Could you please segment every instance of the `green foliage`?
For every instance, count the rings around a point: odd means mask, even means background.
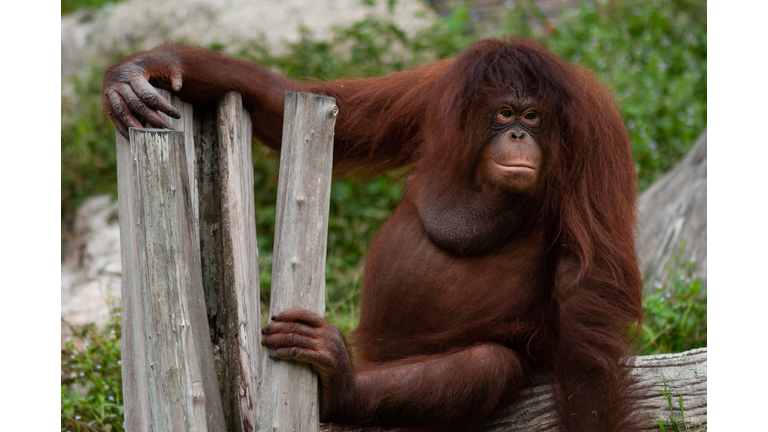
[[[700,424],[696,425],[694,429],[686,422],[684,415],[684,409],[682,395],[679,398],[678,408],[673,406],[671,391],[667,389],[666,379],[663,376],[664,390],[659,392],[661,394],[667,399],[670,415],[666,420],[655,421],[654,423],[659,426],[661,432],[666,432],[669,426],[674,432],[692,432],[695,430],[697,432],[705,432],[706,428],[702,429]]]
[[[693,262],[679,263],[678,255],[674,255],[672,262],[668,264],[669,275],[666,284],[657,284],[651,292],[646,291],[646,295],[643,301],[643,308],[646,313],[643,323],[643,331],[639,334],[636,342],[641,355],[679,352],[707,346],[707,298],[706,291],[701,289],[701,281],[691,278]],[[684,243],[681,243],[680,252],[684,247]]]
[[[78,328],[71,327],[74,336],[61,351],[61,431],[114,431],[123,430],[123,414],[121,364],[121,329],[120,308],[113,308],[109,324],[102,330],[97,329],[94,323]]]
[[[580,7],[567,15],[555,27],[555,32],[548,40],[550,48],[565,59],[595,71],[598,77],[613,87],[632,142],[640,188],[644,189],[671,167],[687,152],[706,125],[707,77],[707,45],[706,2],[696,0],[659,1],[634,0],[607,2],[584,1]]]
[[[61,0],[61,16],[69,14],[78,10],[87,8],[92,9],[98,8],[108,3],[116,3],[123,0]]]
[[[262,45],[254,43],[238,51],[234,56],[274,68],[287,77],[299,79],[313,78],[327,80],[344,77],[372,77],[403,70],[422,64],[454,55],[467,45],[479,39],[479,35],[474,32],[469,24],[469,8],[462,4],[454,13],[429,28],[410,37],[394,23],[387,19],[366,19],[347,28],[335,28],[331,40],[316,40],[309,30],[302,28],[299,42],[288,45],[289,54],[275,55]]]
[[[337,181],[332,186],[330,208],[328,250],[326,269],[326,284],[338,289],[326,289],[326,308],[329,319],[343,331],[347,332],[356,327],[359,310],[355,308],[360,302],[359,296],[361,276],[367,247],[380,227],[400,200],[403,188],[389,176],[381,176],[370,180],[361,182]]]
[[[70,214],[89,196],[101,193],[117,194],[116,180],[117,176],[114,127],[107,117],[103,114],[101,98],[101,78],[105,70],[93,65],[88,78],[73,78],[74,92],[71,97],[62,97],[61,110],[61,204],[62,216]]]
[[[356,307],[360,301],[360,283],[366,250],[376,232],[400,200],[403,187],[397,182],[393,181],[395,174],[388,174],[369,179],[346,179],[333,181],[331,191],[326,270],[326,317],[343,332],[350,332],[356,325],[359,311]],[[254,172],[257,236],[259,247],[259,259],[262,304],[268,305],[271,282],[272,259],[275,219],[276,185],[278,162],[273,153],[257,144],[254,148]],[[265,321],[268,315],[264,314]]]

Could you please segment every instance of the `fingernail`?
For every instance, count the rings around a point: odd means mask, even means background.
[[[169,129],[170,131],[171,127],[168,123],[164,123],[161,127],[164,129]]]
[[[179,90],[180,92],[181,86],[182,85],[178,85],[174,86],[174,91],[178,92]]]
[[[274,314],[271,318],[271,320],[275,320],[275,316],[276,317]]]

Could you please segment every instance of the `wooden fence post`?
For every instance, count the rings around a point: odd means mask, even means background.
[[[255,408],[261,357],[258,252],[254,211],[251,127],[250,114],[243,108],[241,96],[233,91],[225,94],[215,109],[195,109],[164,90],[158,89],[158,93],[170,101],[181,114],[181,119],[173,119],[161,113],[174,129],[184,131],[188,168],[194,192],[193,204],[202,269],[204,294],[215,368],[225,420],[225,429],[229,432],[250,432],[255,422]]]
[[[181,119],[174,119],[160,113],[176,130],[184,131],[188,170],[194,194],[193,204],[202,270],[203,286],[211,346],[225,420],[225,429],[229,432],[250,432],[255,422],[255,408],[261,357],[258,254],[254,209],[251,127],[250,114],[243,108],[241,96],[233,91],[225,94],[215,109],[195,109],[164,90],[157,89],[158,93],[169,101],[181,114]]]
[[[258,260],[258,249],[255,222],[254,183],[251,144],[251,124],[249,114],[243,109],[241,95],[230,91],[220,101],[217,113],[219,171],[221,200],[221,225],[224,290],[222,294],[229,308],[227,349],[231,352],[228,364],[234,394],[227,395],[237,407],[240,423],[229,430],[240,428],[241,432],[251,432],[255,425],[259,375],[261,364],[260,326],[261,320],[259,296],[260,290]]]
[[[306,93],[286,92],[277,203],[270,315],[291,307],[303,307],[322,315],[325,307],[325,267],[332,161],[334,127],[338,110],[334,98]],[[292,431],[311,432],[319,430],[319,408],[317,375],[308,364],[270,359],[265,355],[262,362],[262,377],[257,408],[258,430],[274,432]]]
[[[223,431],[223,415],[210,347],[202,286],[192,194],[182,132],[146,129],[130,129],[130,144],[118,137],[118,177],[122,264],[122,296],[124,312],[123,364],[126,429],[132,431]]]

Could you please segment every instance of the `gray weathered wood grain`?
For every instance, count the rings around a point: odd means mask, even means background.
[[[677,254],[679,263],[693,262],[692,276],[705,281],[707,277],[707,134],[706,129],[697,140],[693,148],[678,164],[639,196],[639,232],[636,240],[638,256],[646,281],[646,287],[652,290],[656,283],[665,284],[669,275],[669,265],[675,266],[673,256]],[[685,248],[680,252],[681,240],[685,242]],[[706,283],[701,287],[706,290]]]
[[[134,231],[138,224],[137,215],[134,208],[137,198],[133,180],[132,155],[129,140],[116,132],[116,150],[118,177],[118,199],[121,257],[121,294],[122,310],[121,314],[122,326],[122,372],[125,427],[128,432],[150,431],[150,415],[146,350],[144,331],[143,301],[140,288],[147,285],[146,275],[141,273],[138,265],[140,253],[138,243]]]
[[[678,398],[682,395],[686,422],[691,426],[699,426],[691,430],[707,430],[707,348],[702,348],[681,353],[636,357],[633,371],[640,379],[640,385],[647,386],[647,391],[642,399],[638,414],[646,420],[647,425],[642,431],[656,432],[660,429],[653,421],[667,419],[671,413],[666,398],[659,393],[664,389],[663,382],[666,378],[667,391],[671,393],[674,407],[679,406]],[[513,405],[497,413],[484,424],[483,431],[490,432],[559,432],[550,386],[543,377],[539,377],[537,384],[524,390]],[[321,430],[339,432],[381,432],[390,429],[350,427],[326,424]]]
[[[219,168],[221,187],[221,218],[223,251],[225,271],[231,286],[224,288],[233,292],[236,312],[235,329],[236,337],[232,338],[229,349],[234,350],[233,368],[237,368],[234,388],[238,402],[241,431],[251,432],[255,425],[257,396],[261,360],[259,286],[258,250],[255,221],[254,182],[253,175],[250,115],[242,108],[242,99],[240,93],[228,92],[219,102],[217,119],[219,155]]]
[[[291,307],[302,307],[322,315],[324,311],[325,269],[328,218],[331,178],[334,124],[338,110],[333,98],[313,94],[286,92],[281,154],[280,159],[270,311],[270,316]],[[310,432],[319,430],[319,415],[317,375],[308,364],[271,359],[265,354],[262,364],[262,375],[257,412],[257,430],[275,432],[291,431]]]
[[[180,114],[180,119],[173,118],[159,111],[159,113],[171,126],[174,130],[181,131],[184,135],[184,148],[187,161],[187,167],[189,182],[191,186],[190,190],[192,194],[192,201],[194,217],[194,223],[196,238],[200,239],[199,230],[198,189],[198,183],[196,173],[196,157],[194,139],[193,109],[192,105],[186,103],[176,96],[166,90],[157,88],[157,92],[174,106]],[[199,245],[197,240],[196,243],[199,253]]]
[[[701,430],[706,429],[707,423],[707,348],[702,348],[679,353],[637,357],[634,367],[634,373],[640,377],[641,384],[649,386],[649,390],[646,394],[641,407],[643,412],[647,414],[652,420],[665,420],[670,413],[666,399],[659,392],[664,390],[664,380],[666,380],[667,391],[671,393],[674,408],[679,406],[679,399],[682,395],[686,422],[690,425],[701,425]],[[649,426],[644,430],[651,431],[657,431],[659,427]]]
[[[192,201],[182,132],[131,128],[131,144],[118,142],[120,187],[121,237],[128,238],[129,253],[123,253],[123,298],[130,311],[123,316],[132,346],[123,357],[127,377],[134,381],[124,391],[126,407],[126,425],[129,430],[144,431],[188,430],[197,431],[223,431],[223,417],[209,342],[196,241]]]

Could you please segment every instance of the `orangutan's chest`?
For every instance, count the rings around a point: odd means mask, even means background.
[[[456,322],[495,319],[504,321],[520,319],[535,301],[540,301],[542,290],[546,290],[552,279],[547,270],[545,249],[539,232],[519,233],[511,238],[508,243],[486,254],[469,257],[456,256],[437,246],[427,235],[416,212],[403,211],[395,214],[382,228],[371,250],[367,264],[364,285],[364,308],[375,308],[391,320],[404,323],[403,328],[431,329],[438,332]],[[441,316],[440,322],[421,322],[420,316]],[[420,313],[429,310],[428,314]]]

